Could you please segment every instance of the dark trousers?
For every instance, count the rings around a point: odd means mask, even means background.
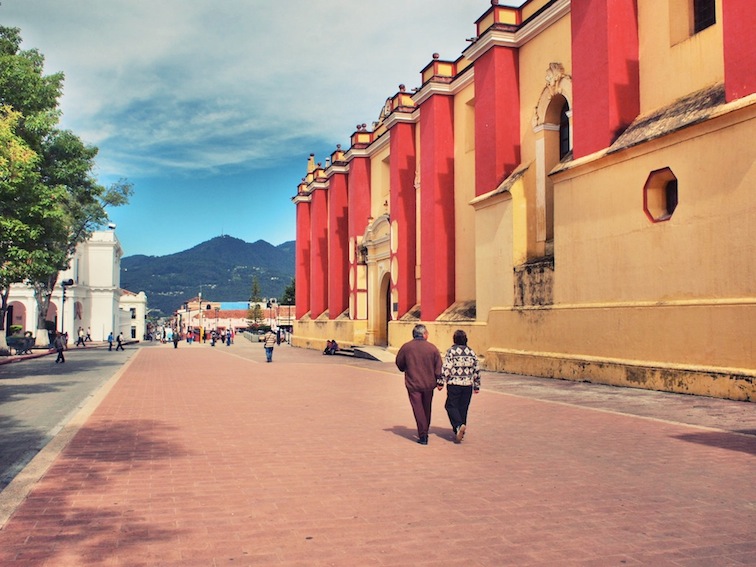
[[[124,350],[122,343],[119,341],[117,344],[116,351],[120,350]]]
[[[463,386],[447,384],[447,398],[445,406],[452,428],[456,432],[459,426],[467,423],[467,417],[469,405],[473,394],[473,386]]]
[[[434,389],[423,391],[407,391],[417,426],[418,436],[420,439],[427,437],[430,425],[431,419],[432,402]]]
[[[63,354],[64,350],[62,349],[57,349],[57,357],[55,362],[57,363],[59,362],[64,363],[65,361],[64,355]]]

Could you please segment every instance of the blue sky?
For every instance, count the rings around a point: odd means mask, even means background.
[[[420,84],[420,72],[437,51],[443,59],[457,59],[475,32],[474,21],[490,7],[490,0],[216,0],[1,0],[0,24],[21,28],[24,49],[36,48],[46,57],[45,73],[65,72],[61,125],[99,149],[96,174],[103,185],[126,177],[136,191],[129,205],[109,211],[126,254],[164,255],[184,250],[222,233],[251,242],[262,239],[276,245],[295,238],[295,209],[291,201],[312,152],[321,163],[340,144],[346,148],[356,125],[376,121],[384,102],[404,83],[410,89]]]

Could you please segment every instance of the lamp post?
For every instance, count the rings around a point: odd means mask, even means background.
[[[66,291],[68,287],[74,285],[73,279],[68,279],[61,282],[62,291],[61,310],[61,334],[65,333],[64,325],[65,309]]]
[[[198,319],[199,323],[199,333],[198,340],[201,344],[202,340],[202,293],[200,290],[198,297],[198,307],[199,315]]]

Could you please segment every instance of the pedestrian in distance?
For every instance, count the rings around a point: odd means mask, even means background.
[[[116,351],[120,350],[122,351],[124,350],[123,345],[123,334],[124,333],[120,332],[116,339],[117,343]]]
[[[88,327],[86,332],[85,341],[88,342],[92,342],[91,334],[91,330],[90,327]]]
[[[417,426],[418,437],[417,442],[423,445],[428,445],[428,436],[431,420],[432,401],[435,388],[443,389],[441,356],[438,348],[427,340],[429,335],[426,326],[418,323],[413,329],[412,333],[413,339],[402,346],[396,356],[396,366],[405,374],[405,384]]]
[[[480,378],[479,361],[475,352],[467,345],[468,339],[466,333],[462,330],[456,330],[453,336],[453,344],[446,352],[443,360],[442,371],[442,377],[447,389],[447,396],[445,407],[453,430],[455,443],[460,443],[464,437],[467,427],[468,410],[473,394],[477,394],[480,389]]]
[[[178,330],[174,330],[172,336],[172,340],[174,347],[174,349],[176,349],[180,340],[180,335]]]
[[[114,339],[112,330],[108,335],[107,340],[109,346],[108,351],[112,351]]]
[[[277,333],[273,329],[269,329],[267,333],[264,336],[263,341],[263,345],[265,350],[266,358],[266,362],[272,362],[273,352],[274,348],[277,343]]]
[[[77,340],[76,345],[77,349],[79,346],[86,347],[85,340],[85,336],[84,331],[82,327],[79,327],[77,335]]]
[[[54,347],[57,352],[57,357],[54,363],[65,363],[64,353],[65,347],[65,341],[64,337],[61,333],[57,333],[53,343]]]

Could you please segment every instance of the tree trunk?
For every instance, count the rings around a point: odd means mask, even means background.
[[[38,309],[37,314],[37,321],[36,346],[49,347],[51,342],[46,325],[46,319],[50,304],[52,292],[57,281],[57,272],[46,282],[36,282],[34,285],[34,291]]]

